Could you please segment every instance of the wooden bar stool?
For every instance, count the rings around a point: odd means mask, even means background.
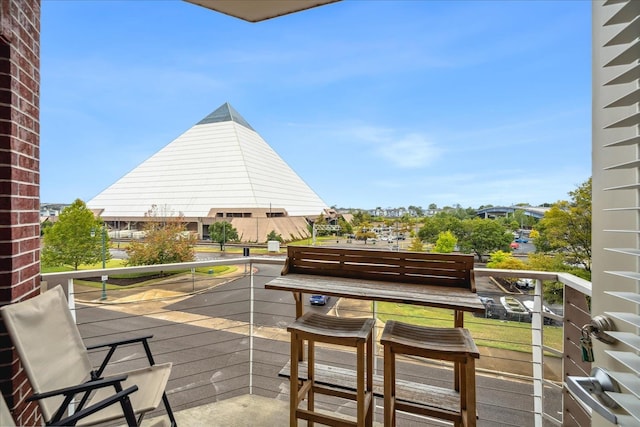
[[[437,328],[412,325],[390,320],[386,322],[380,342],[384,347],[384,427],[395,427],[396,410],[452,421],[455,426],[476,427],[475,359],[479,358],[479,352],[468,330],[463,328]],[[412,402],[396,398],[396,355],[409,355],[454,362],[454,390],[438,387],[428,387],[428,404]]]
[[[299,318],[287,328],[291,332],[290,405],[290,427],[296,427],[298,418],[308,420],[308,426],[313,426],[313,422],[334,426],[371,427],[373,422],[373,343],[372,332],[375,321],[371,318],[343,318],[310,312]],[[314,369],[315,359],[314,342],[356,347],[356,370],[357,378],[355,392],[324,386],[316,383]],[[315,412],[314,407],[314,393],[323,394],[356,401],[357,413],[355,421]],[[307,377],[299,382],[299,366],[303,344],[306,339],[308,350]],[[307,399],[307,410],[299,408],[300,402]]]

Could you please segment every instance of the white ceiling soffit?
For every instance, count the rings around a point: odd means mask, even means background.
[[[238,18],[251,22],[257,22],[284,15],[328,4],[342,0],[185,0],[185,1]]]

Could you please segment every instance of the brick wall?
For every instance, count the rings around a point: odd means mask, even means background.
[[[39,292],[39,250],[40,246],[39,229],[39,132],[40,40],[40,0],[0,0],[0,304],[5,304],[33,296]],[[16,423],[20,425],[38,425],[37,406],[33,403],[26,404],[23,399],[30,394],[31,388],[2,325],[0,325],[0,388],[13,414]]]

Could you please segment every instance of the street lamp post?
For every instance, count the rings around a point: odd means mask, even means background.
[[[105,270],[106,268],[106,229],[104,223],[101,228],[101,232],[102,264],[102,269]],[[104,270],[101,277],[102,281],[102,287],[101,300],[107,300],[106,289],[106,283],[108,276],[104,274]],[[92,227],[91,232],[91,237],[95,237],[95,228]]]
[[[107,300],[106,289],[106,283],[107,277],[104,271],[106,268],[106,235],[105,237],[106,229],[103,223],[102,230],[102,267],[103,271],[102,278],[102,291],[101,300]]]

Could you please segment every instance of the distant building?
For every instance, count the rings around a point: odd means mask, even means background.
[[[52,203],[46,203],[40,205],[40,215],[41,219],[44,218],[48,218],[55,217],[59,216],[63,209],[68,206],[68,204]]]
[[[265,242],[268,234],[273,230],[287,240],[309,237],[308,224],[320,215],[331,215],[328,206],[282,159],[229,103],[225,103],[87,203],[88,207],[108,223],[111,230],[138,230],[149,218],[144,215],[154,206],[162,216],[183,216],[190,230],[202,238],[208,237],[208,226],[217,221],[229,221],[236,229],[243,242]]]

